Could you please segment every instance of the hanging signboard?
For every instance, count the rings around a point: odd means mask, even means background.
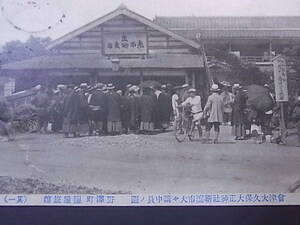
[[[126,32],[119,32],[117,33],[104,33],[102,36],[102,42],[103,50],[104,54],[108,55],[129,54],[147,54],[148,52],[147,37],[147,33],[139,32],[134,33]]]
[[[287,76],[286,63],[285,59],[280,56],[277,57],[273,59],[274,73],[275,91],[276,101],[279,102],[283,102],[288,101],[288,85]]]

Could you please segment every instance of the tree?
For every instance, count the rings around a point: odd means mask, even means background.
[[[0,54],[0,64],[3,64],[11,62],[23,60],[39,56],[48,55],[52,53],[44,48],[51,40],[50,38],[43,38],[30,36],[28,40],[24,43],[20,41],[12,41],[5,44],[2,48],[2,50]]]
[[[270,81],[270,76],[264,73],[254,64],[252,63],[245,63],[240,60],[237,56],[232,53],[224,51],[225,50],[216,49],[213,52],[214,57],[218,60],[226,63],[230,66],[231,70],[231,75],[230,82],[234,82],[239,83],[242,85],[246,85],[255,84],[262,85]]]

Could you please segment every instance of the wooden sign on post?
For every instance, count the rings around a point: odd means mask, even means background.
[[[280,132],[282,139],[282,143],[285,144],[286,142],[286,126],[284,118],[284,111],[283,107],[284,107],[283,103],[288,101],[288,83],[287,79],[286,60],[280,55],[273,59],[274,75],[275,90],[276,102],[280,102],[281,115],[280,128]]]
[[[279,102],[287,102],[288,100],[288,86],[286,64],[286,60],[280,55],[273,59],[274,73],[275,91],[276,101]]]

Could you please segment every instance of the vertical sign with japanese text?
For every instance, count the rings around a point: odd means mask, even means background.
[[[276,101],[279,102],[283,102],[288,101],[288,87],[287,82],[288,84],[287,78],[287,74],[286,63],[285,59],[279,56],[280,57],[275,58],[273,62],[274,68],[274,75],[275,91]]]
[[[120,32],[116,33],[104,33],[102,36],[102,43],[104,54],[108,55],[129,54],[147,54],[148,52],[147,37],[147,33],[141,32],[132,33],[128,32]]]

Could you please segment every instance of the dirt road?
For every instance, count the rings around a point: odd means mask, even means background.
[[[137,135],[125,135],[110,137],[85,137],[74,139],[65,139],[59,134],[40,135],[36,134],[19,135],[18,140],[11,142],[1,142],[0,147],[1,154],[0,165],[0,175],[4,176],[37,178],[52,183],[66,183],[94,187],[105,190],[139,193],[173,193],[211,193],[248,192],[283,192],[300,179],[300,148],[281,146],[266,143],[259,145],[252,140],[236,142],[232,138],[228,127],[223,127],[221,140],[228,144],[204,144],[187,141],[179,143],[175,140],[171,132],[167,133],[149,136]]]

